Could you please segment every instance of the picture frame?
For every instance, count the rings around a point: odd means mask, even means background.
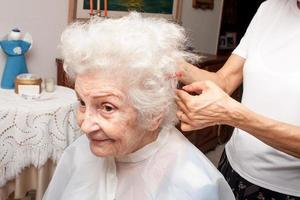
[[[220,36],[219,39],[219,43],[218,48],[222,50],[230,50],[234,49],[237,45],[237,33],[235,32],[226,32],[225,34]]]
[[[228,49],[234,49],[236,47],[237,43],[236,39],[237,35],[237,33],[235,32],[226,32],[225,37],[226,35],[226,45]]]
[[[222,35],[219,37],[219,49],[223,49],[221,50],[226,49],[227,49],[227,40],[226,36]]]
[[[199,9],[198,8],[206,10],[204,9],[213,9],[214,7],[214,0],[193,0],[193,8]]]
[[[79,20],[86,20],[90,18],[90,11],[89,9],[85,9],[83,8],[84,2],[85,0],[69,0],[69,7],[68,22],[70,23]],[[169,1],[173,4],[171,9],[172,13],[165,14],[165,13],[144,12],[141,12],[143,16],[158,17],[162,17],[175,22],[181,24],[181,18],[182,6],[183,0],[167,0]],[[129,13],[126,11],[110,10],[110,5],[108,0],[108,17],[115,18],[121,17]],[[103,16],[103,7],[101,7],[101,16]]]

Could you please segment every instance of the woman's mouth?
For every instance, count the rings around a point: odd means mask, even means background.
[[[90,138],[90,142],[95,145],[97,146],[101,146],[112,142],[114,141],[111,139],[94,139]]]

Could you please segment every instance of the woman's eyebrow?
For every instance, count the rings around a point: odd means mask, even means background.
[[[99,91],[94,91],[90,93],[90,96],[93,98],[110,97],[117,97],[119,99],[123,100],[125,97],[121,92],[112,90],[97,90]]]
[[[123,96],[112,94],[103,94],[103,93],[99,95],[96,94],[91,96],[95,101],[100,100],[111,101],[115,103],[122,103],[124,102],[124,98],[121,97]]]
[[[91,97],[94,98],[109,97],[114,97],[121,98],[121,96],[119,95],[114,94],[110,93],[102,93],[100,94],[92,94]]]

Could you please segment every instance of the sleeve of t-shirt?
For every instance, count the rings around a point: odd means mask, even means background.
[[[259,31],[261,31],[259,27],[259,25],[263,19],[263,15],[265,11],[266,3],[268,2],[265,2],[261,4],[256,13],[252,19],[246,31],[239,44],[232,53],[242,57],[246,59],[248,55],[248,52],[250,44],[255,41],[256,33]]]

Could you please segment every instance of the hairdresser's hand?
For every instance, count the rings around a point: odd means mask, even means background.
[[[181,128],[183,131],[187,131],[199,129],[218,124],[226,124],[230,117],[230,112],[237,102],[233,99],[221,89],[214,83],[210,81],[200,81],[183,87],[183,90],[177,90],[178,99],[176,102],[180,109],[177,113],[177,116],[181,122]],[[197,93],[197,95],[191,95],[188,93]]]
[[[189,84],[196,81],[195,78],[196,78],[195,75],[198,74],[199,69],[195,66],[183,60],[177,62],[178,70],[176,73],[176,76],[179,81],[184,84],[184,85]]]

